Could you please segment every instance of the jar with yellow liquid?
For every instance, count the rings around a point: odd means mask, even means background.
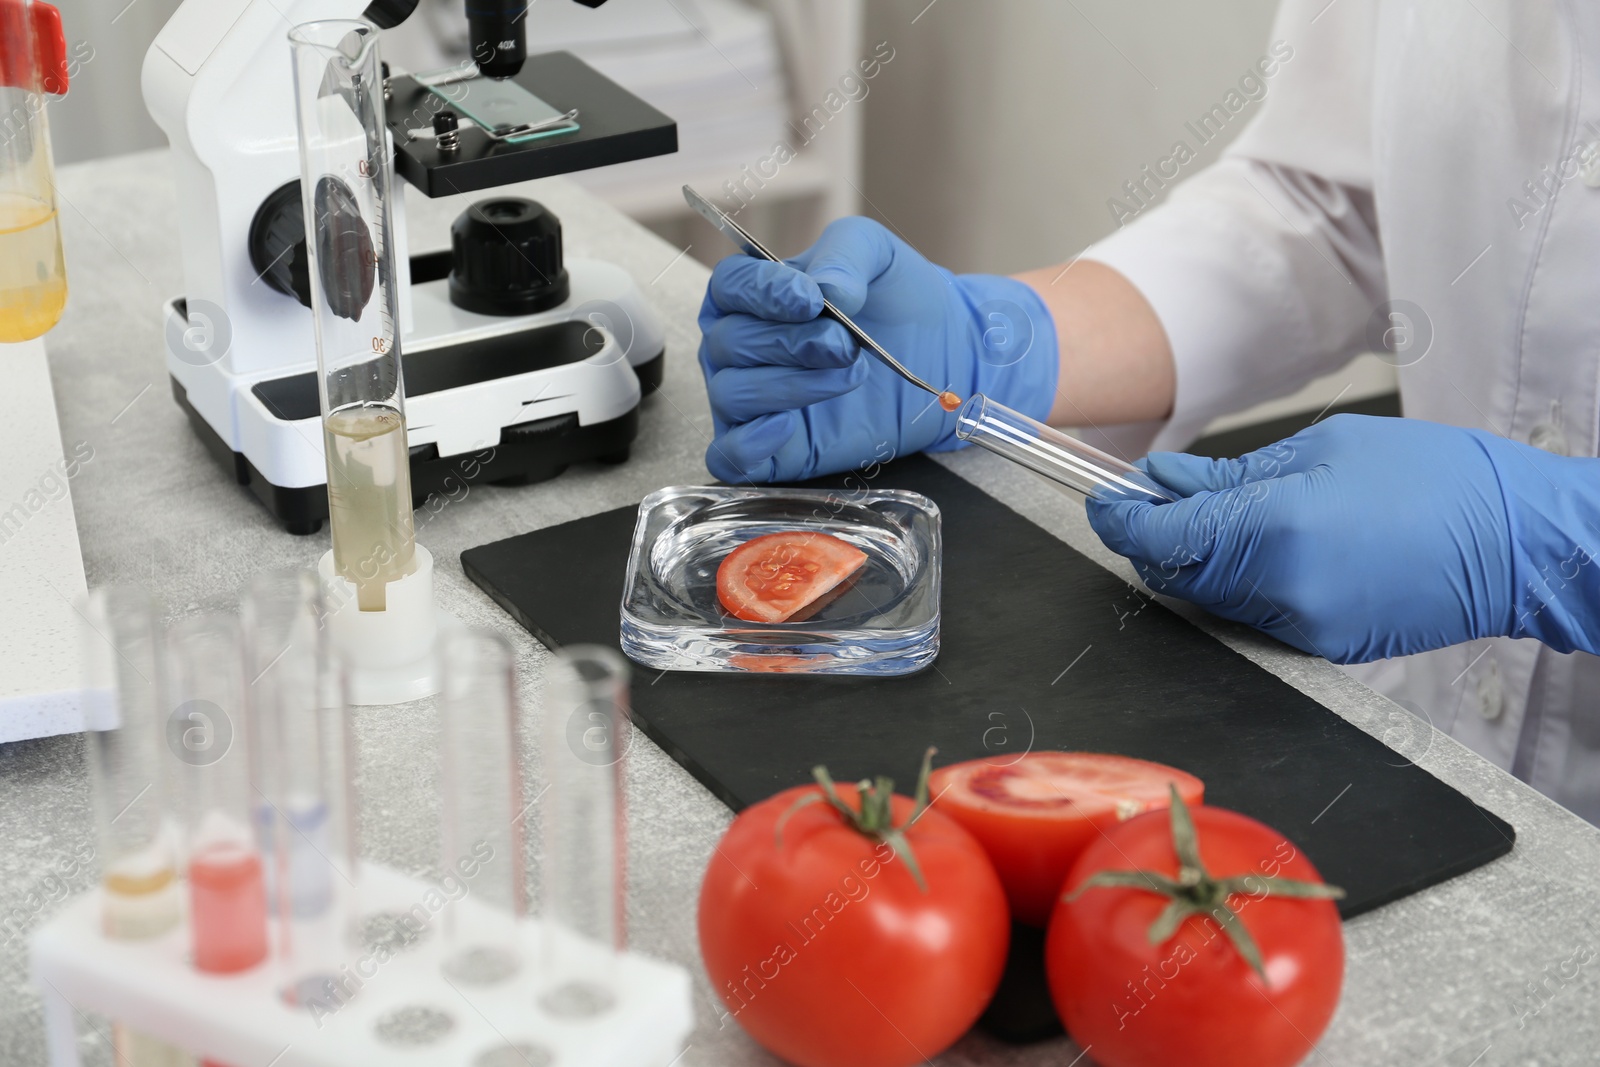
[[[34,0],[0,0],[0,113],[7,120],[0,127],[0,342],[20,342],[41,336],[58,321],[65,305],[67,292],[46,111],[47,97],[66,93],[69,73],[60,14],[54,6]]]

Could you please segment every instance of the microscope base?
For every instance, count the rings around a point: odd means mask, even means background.
[[[628,460],[640,417],[636,407],[620,417],[586,426],[580,425],[576,415],[562,415],[502,428],[500,444],[480,451],[440,458],[436,444],[412,447],[410,456],[413,503],[419,512],[436,510],[429,501],[456,501],[476,484],[511,486],[533,484],[557,477],[575,462],[621,463]],[[276,486],[244,453],[235,451],[192,405],[182,384],[174,376],[170,382],[174,399],[185,412],[193,428],[214,458],[254,495],[290,534],[309,535],[319,532],[328,516],[326,483],[294,487]],[[663,353],[633,368],[646,395],[659,386],[665,361]]]

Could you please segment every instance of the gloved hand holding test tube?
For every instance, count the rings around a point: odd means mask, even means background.
[[[814,249],[779,269],[733,259],[718,266],[701,319],[705,339],[701,354],[720,434],[707,454],[708,469],[728,481],[797,479],[874,462],[911,451],[949,449],[971,441],[1090,497],[1166,502],[1175,498],[1143,472],[981,392],[982,388],[1046,413],[1052,400],[1058,363],[1048,314],[1022,283],[989,275],[955,276],[926,262],[910,247],[866,219],[845,219],[831,226]],[[970,384],[966,401],[952,387],[938,388],[910,369],[863,327],[864,279],[842,277],[848,264],[877,271],[869,281],[903,321],[920,317],[930,325],[913,327],[900,340],[925,354],[942,347],[946,374]],[[775,265],[783,262],[727,214],[686,185],[684,199],[748,256]],[[858,346],[906,383],[936,399],[925,404],[894,381],[874,381],[856,354]],[[873,422],[887,427],[886,411],[899,431],[896,441],[872,441]],[[773,396],[787,388],[795,407],[772,412]]]

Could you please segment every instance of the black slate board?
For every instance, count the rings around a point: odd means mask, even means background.
[[[1340,912],[1348,918],[1465,872],[1511,851],[1514,829],[1392,750],[1153,601],[986,493],[923,456],[886,466],[871,485],[919,491],[942,510],[944,543],[942,647],[934,668],[893,680],[668,672],[658,678],[641,669],[632,691],[635,723],[735,811],[810,778],[810,768],[822,762],[842,782],[887,772],[908,790],[924,747],[937,745],[940,764],[1031,749],[1101,750],[1156,760],[1193,772],[1207,783],[1207,802],[1245,813],[1280,830],[1302,848],[1327,880],[1348,890]],[[636,509],[628,507],[471,549],[461,556],[466,575],[548,646],[588,642],[618,646],[619,604]],[[843,477],[810,483],[841,488]]]

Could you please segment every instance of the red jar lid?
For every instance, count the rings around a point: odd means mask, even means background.
[[[0,85],[61,95],[67,92],[69,80],[66,43],[59,10],[53,5],[35,0],[0,0]]]

